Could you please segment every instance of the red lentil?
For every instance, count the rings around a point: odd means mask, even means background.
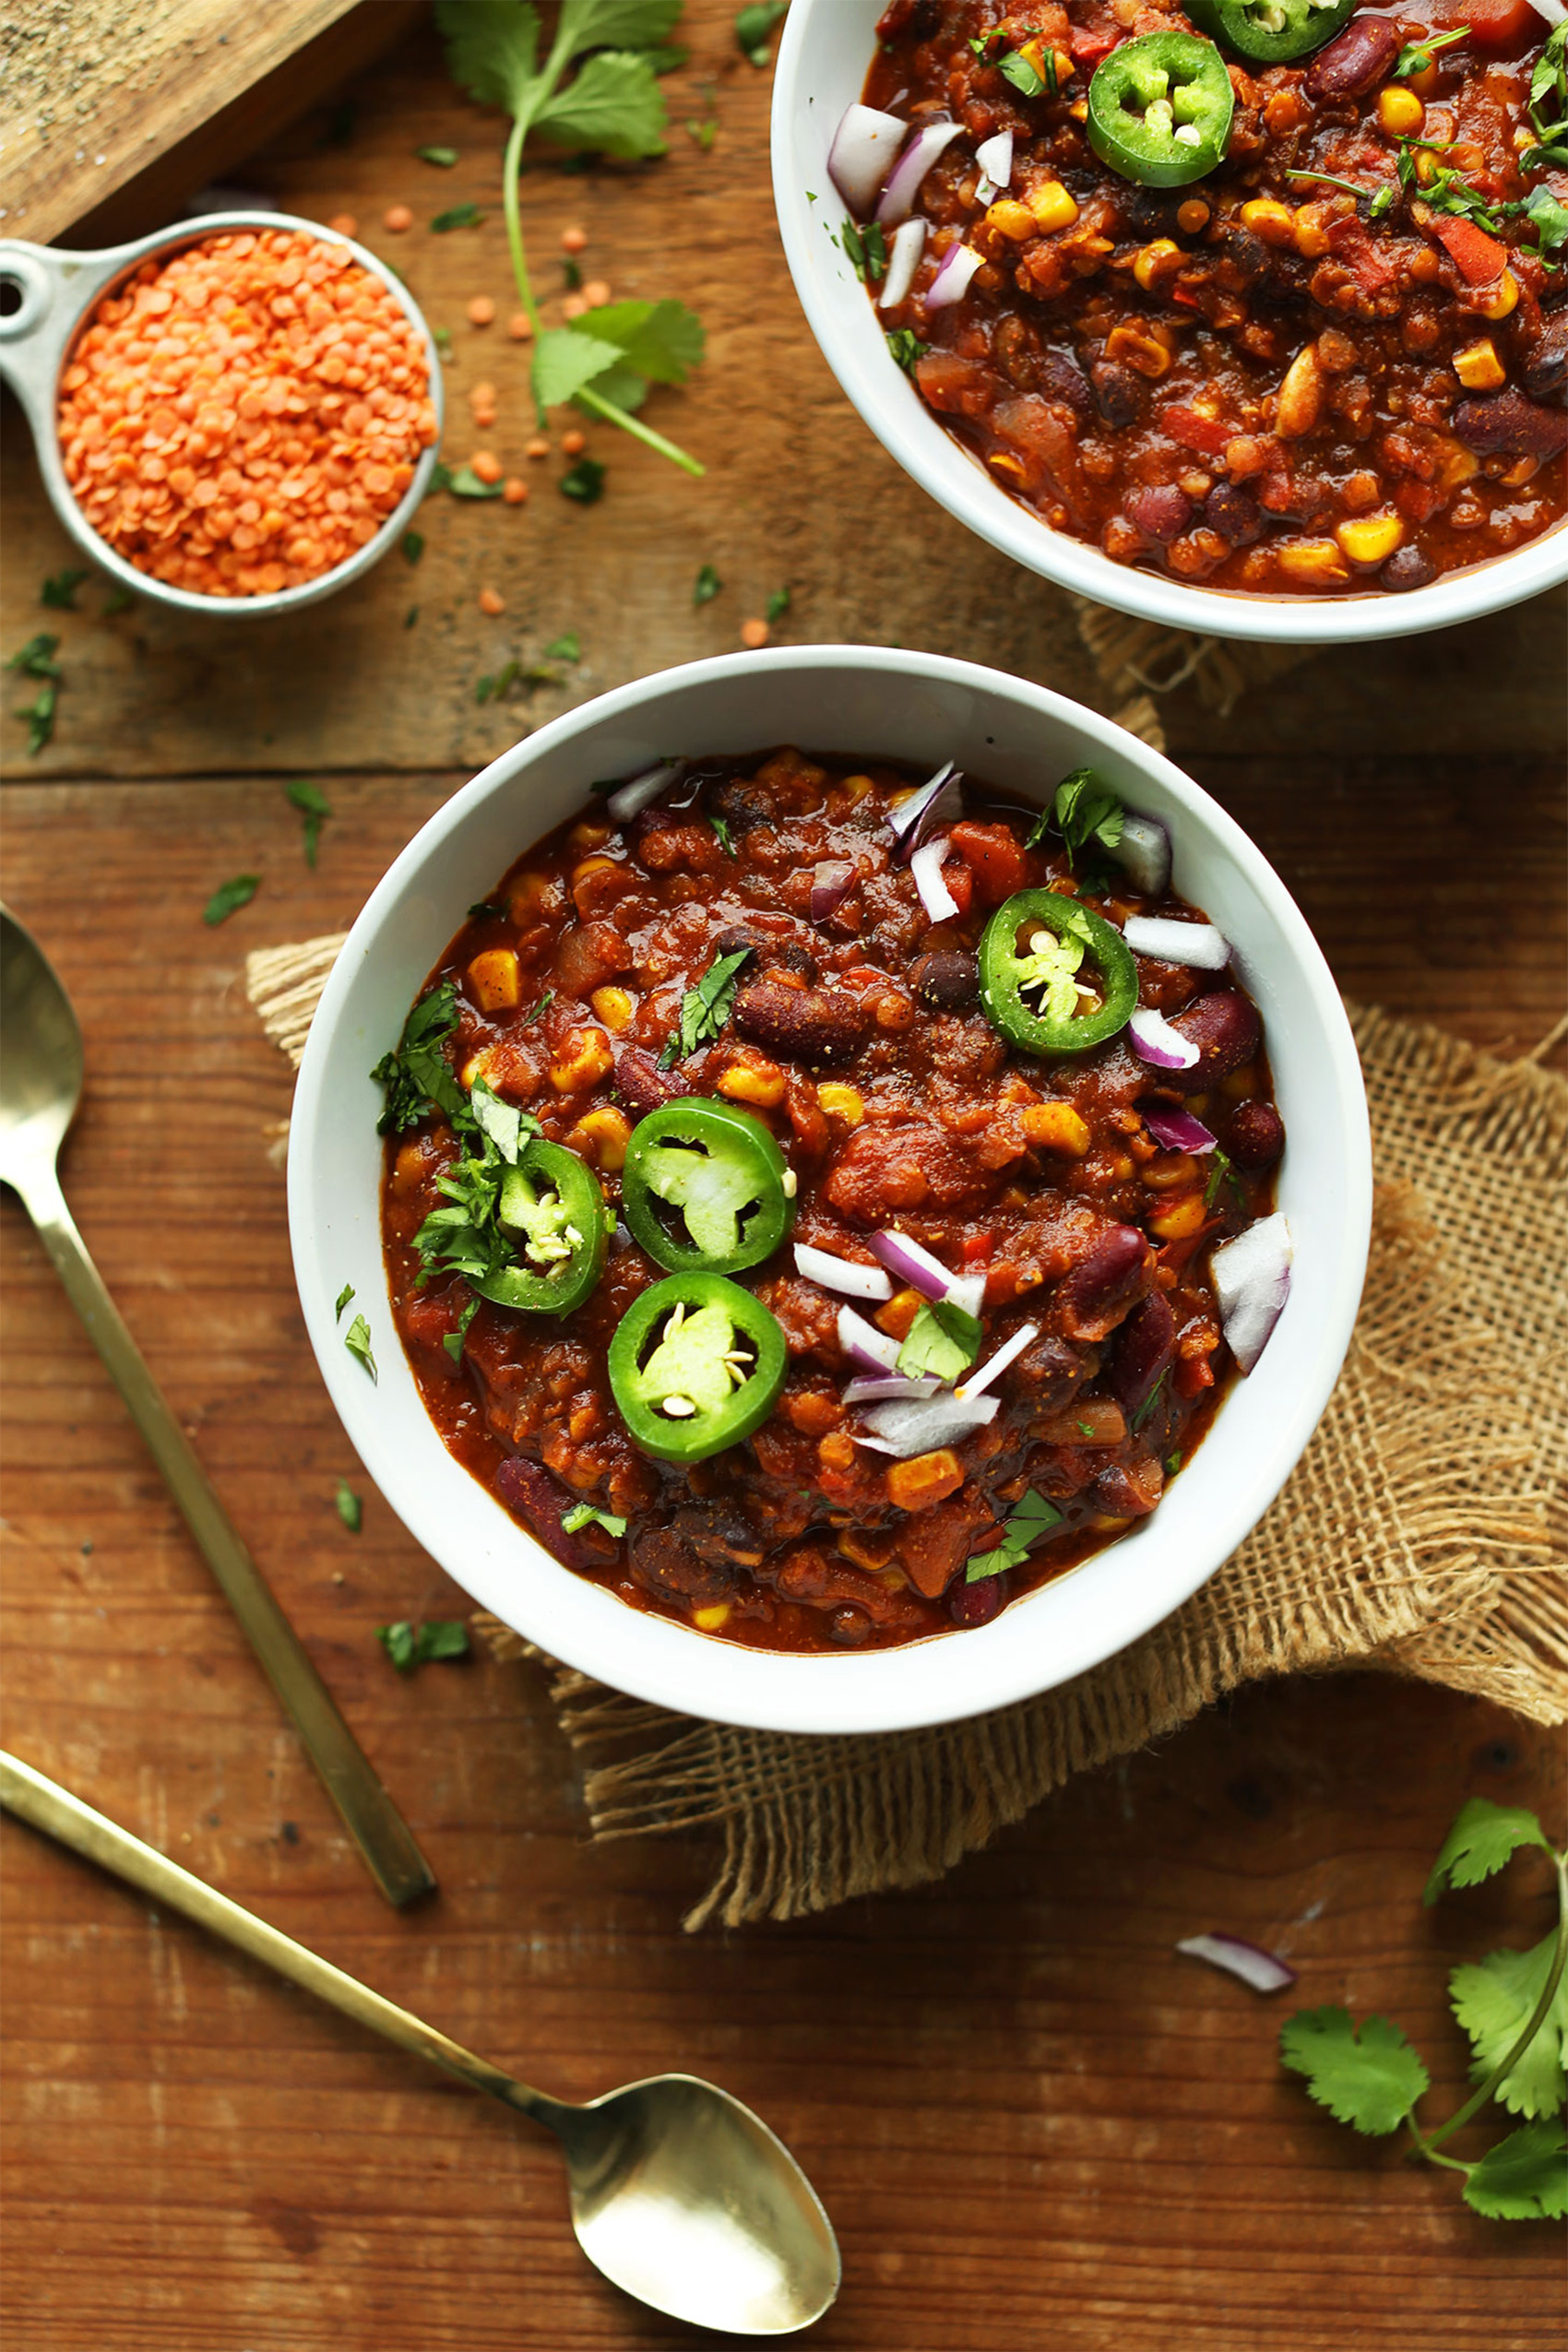
[[[498,617],[505,612],[505,600],[495,589],[486,587],[480,591],[478,600],[481,611],[490,617]]]
[[[399,233],[408,231],[413,224],[414,215],[410,208],[404,204],[395,204],[386,209],[383,217],[383,225],[389,232]]]
[[[563,454],[571,458],[581,455],[587,446],[587,437],[583,432],[574,428],[562,434],[560,445]]]
[[[493,485],[502,479],[503,469],[498,458],[490,451],[481,450],[474,454],[469,460],[470,468],[481,482]]]
[[[527,481],[517,477],[510,477],[505,482],[503,488],[503,503],[517,505],[528,501],[529,494],[529,488]]]
[[[470,300],[467,306],[467,314],[470,323],[477,327],[484,327],[493,323],[495,316],[495,305],[493,300],[486,296],[479,296]]]
[[[572,225],[562,231],[561,244],[564,251],[571,255],[577,255],[586,249],[588,240],[586,231],[577,225]]]
[[[740,633],[742,646],[749,649],[760,649],[767,644],[769,636],[769,625],[765,618],[752,618],[743,621]]]

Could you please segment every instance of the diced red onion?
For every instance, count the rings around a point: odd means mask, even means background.
[[[1199,1048],[1175,1029],[1157,1010],[1140,1005],[1131,1014],[1127,1027],[1135,1050],[1143,1061],[1158,1069],[1180,1070],[1193,1067],[1199,1059]]]
[[[984,1392],[1024,1350],[1038,1335],[1039,1326],[1032,1323],[1027,1323],[977,1371],[965,1378],[954,1391],[956,1400],[962,1403]]]
[[[950,1284],[946,1295],[947,1301],[958,1307],[964,1312],[978,1318],[983,1305],[987,1277],[983,1274],[956,1277]]]
[[[1192,1113],[1184,1110],[1152,1109],[1142,1114],[1151,1135],[1166,1149],[1191,1154],[1205,1154],[1216,1148],[1217,1137]]]
[[[909,292],[926,242],[928,224],[922,218],[905,220],[895,232],[889,244],[887,270],[877,301],[878,308],[885,310],[895,308],[904,301]]]
[[[871,1408],[864,1417],[875,1434],[853,1438],[857,1444],[906,1459],[955,1443],[992,1420],[1000,1408],[996,1398],[984,1396],[962,1404],[947,1394],[925,1402],[890,1403]]]
[[[1568,6],[1564,6],[1564,0],[1528,0],[1528,4],[1546,23],[1554,28],[1568,17]]]
[[[907,795],[888,814],[885,821],[897,840],[903,842],[918,839],[922,821],[929,816],[944,792],[956,791],[961,780],[955,762],[949,760],[923,785]]]
[[[808,1244],[798,1242],[794,1244],[794,1256],[799,1274],[830,1291],[852,1298],[883,1301],[892,1297],[892,1285],[884,1268],[858,1264]]]
[[[1135,915],[1128,917],[1123,926],[1124,942],[1134,953],[1162,961],[1205,969],[1221,970],[1229,960],[1230,947],[1218,929],[1211,924]]]
[[[1224,1336],[1242,1374],[1249,1373],[1257,1362],[1289,1297],[1293,1253],[1286,1217],[1277,1211],[1212,1251],[1210,1264]]]
[[[618,825],[627,822],[656,799],[683,774],[687,764],[683,759],[666,763],[647,771],[617,789],[606,801],[607,811]]]
[[[888,177],[874,217],[885,227],[903,222],[910,213],[926,175],[952,141],[960,135],[963,125],[950,122],[932,122],[917,130]]]
[[[909,125],[897,117],[854,102],[846,110],[834,138],[827,160],[828,173],[852,212],[861,219],[869,215],[908,135]]]
[[[1011,129],[1006,129],[990,137],[976,148],[975,160],[986,180],[998,189],[1009,185],[1012,177],[1014,150],[1014,135]]]
[[[1161,897],[1169,885],[1171,869],[1171,847],[1169,830],[1159,820],[1125,811],[1120,842],[1111,854],[1141,893],[1150,897]]]
[[[924,307],[928,313],[953,305],[962,299],[973,276],[983,264],[982,256],[959,240],[948,250],[924,296]]]
[[[933,1396],[944,1385],[936,1377],[928,1375],[912,1378],[891,1375],[873,1376],[856,1377],[842,1392],[842,1402],[847,1406],[877,1402],[919,1400]]]
[[[1197,1957],[1238,1978],[1260,1993],[1274,1993],[1297,1983],[1297,1972],[1277,1954],[1246,1940],[1218,1932],[1197,1935],[1179,1942],[1175,1949],[1184,1955]]]
[[[900,1342],[879,1331],[848,1306],[838,1311],[837,1334],[840,1348],[860,1369],[874,1375],[897,1372]]]
[[[814,869],[809,908],[810,919],[814,922],[821,922],[835,913],[854,887],[857,877],[855,865],[849,860],[819,861]]]
[[[924,909],[932,923],[940,923],[958,915],[959,908],[943,879],[942,867],[950,850],[950,843],[944,836],[923,844],[911,857],[909,870]]]
[[[878,1259],[897,1278],[932,1301],[946,1299],[954,1279],[949,1270],[909,1236],[894,1230],[873,1233],[869,1245]]]

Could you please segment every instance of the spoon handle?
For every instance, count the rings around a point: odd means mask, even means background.
[[[160,1390],[89,1255],[52,1170],[30,1171],[23,1197],[42,1240],[79,1316],[129,1409],[191,1531],[382,1893],[400,1908],[435,1888],[435,1877],[238,1533]]]
[[[0,1806],[225,1941],[410,2054],[431,2061],[470,2085],[547,2124],[560,2112],[557,2104],[482,2060],[315,1954],[103,1816],[42,1773],[8,1753],[0,1751]]]

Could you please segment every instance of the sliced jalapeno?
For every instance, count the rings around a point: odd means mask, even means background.
[[[608,1371],[614,1397],[633,1440],[644,1452],[676,1464],[697,1462],[748,1437],[766,1419],[782,1388],[788,1365],[784,1332],[771,1313],[750,1293],[719,1275],[690,1271],[663,1279],[639,1296],[621,1322],[608,1350]]]
[[[1303,56],[1321,47],[1348,22],[1360,0],[1185,0],[1186,11],[1194,23],[1241,57],[1267,65],[1286,63]]]
[[[786,1190],[787,1166],[776,1140],[762,1122],[721,1100],[693,1096],[668,1104],[639,1122],[631,1137],[622,1178],[623,1214],[636,1239],[655,1261],[673,1272],[732,1273],[757,1265],[781,1244],[793,1225],[794,1203]]]
[[[488,1275],[469,1273],[469,1287],[495,1304],[529,1312],[565,1314],[583,1303],[597,1286],[605,1265],[608,1224],[603,1196],[596,1178],[571,1151],[548,1140],[535,1139],[505,1172],[496,1213],[499,1225],[512,1244],[518,1263]]]
[[[1184,184],[1214,170],[1224,157],[1233,114],[1233,91],[1224,60],[1212,42],[1170,29],[1123,42],[1104,58],[1091,77],[1087,131],[1095,152],[1113,172],[1141,184],[1162,187]]]
[[[1043,887],[1016,894],[995,911],[982,936],[979,956],[981,1003],[993,1026],[1015,1048],[1035,1056],[1080,1053],[1099,1045],[1123,1028],[1137,1003],[1138,977],[1133,956],[1117,930],[1073,898]],[[1094,976],[1081,978],[1087,958]]]

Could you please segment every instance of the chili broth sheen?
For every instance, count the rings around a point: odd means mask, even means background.
[[[1524,0],[1426,0],[1354,14],[1298,0],[1203,0],[1190,15],[1134,0],[999,7],[991,0],[892,0],[864,101],[911,124],[960,124],[914,198],[930,229],[909,292],[880,314],[922,398],[997,481],[1054,529],[1099,547],[1115,562],[1247,594],[1336,595],[1411,589],[1520,546],[1562,518],[1568,424],[1568,245],[1558,245],[1568,172],[1526,160],[1540,140],[1529,113],[1530,80],[1550,29]],[[1235,100],[1221,160],[1166,140],[1185,184],[1147,185],[1104,162],[1091,140],[1095,70],[1131,42],[1198,34]],[[956,303],[927,308],[937,269],[960,240],[981,264]],[[1015,137],[1011,181],[983,202],[975,148],[1005,131]],[[1226,32],[1241,21],[1253,45],[1330,33],[1320,48],[1282,64],[1238,54]],[[1421,68],[1400,71],[1405,47],[1462,27]],[[1141,121],[1111,110],[1123,148],[1149,145]]]
[[[784,749],[760,759],[697,761],[624,826],[598,802],[522,856],[459,932],[421,996],[449,983],[455,1022],[439,1049],[457,1087],[522,1111],[596,1174],[616,1225],[598,1287],[565,1315],[515,1312],[475,1297],[461,1274],[422,1272],[416,1234],[448,1201],[439,1183],[469,1148],[431,1104],[386,1146],[383,1233],[396,1322],[427,1408],[449,1450],[563,1562],[635,1605],[744,1645],[799,1653],[888,1646],[992,1620],[1011,1599],[1082,1561],[1149,1512],[1206,1431],[1230,1367],[1208,1267],[1208,1249],[1268,1213],[1282,1142],[1257,1011],[1229,975],[1134,957],[1140,1004],[1163,1013],[1201,1051],[1192,1071],[1151,1069],[1123,1032],[1084,1051],[1036,1056],[1014,1047],[981,1008],[979,944],[995,909],[1023,891],[1052,891],[1118,929],[1134,913],[1203,920],[1177,897],[1142,897],[1093,842],[1072,860],[1054,833],[1028,847],[1039,814],[968,778],[940,875],[958,912],[934,924],[897,848],[888,816],[924,778],[887,765]],[[762,1123],[758,1168],[781,1163],[794,1226],[766,1257],[730,1276],[777,1320],[788,1356],[781,1389],[752,1434],[695,1461],[659,1459],[635,1443],[611,1387],[611,1343],[653,1284],[687,1285],[695,1312],[719,1277],[673,1276],[638,1243],[621,1211],[628,1147],[640,1121],[697,1098]],[[848,1301],[796,1271],[795,1242],[873,1268],[871,1236],[893,1229],[983,1288],[977,1367],[1030,1323],[1036,1335],[994,1382],[994,1420],[910,1461],[870,1449],[837,1322],[846,1303],[900,1343],[923,1301],[897,1282],[888,1301]],[[737,956],[733,998],[717,1007],[718,1035],[681,1053],[683,1003],[723,958]],[[1203,1157],[1160,1147],[1146,1117],[1183,1109],[1208,1122],[1222,1148]],[[1012,1520],[1034,1548],[998,1573],[971,1575]],[[824,914],[818,866],[849,866],[848,895]],[[563,1526],[581,1504],[627,1524],[623,1538],[595,1520]]]

